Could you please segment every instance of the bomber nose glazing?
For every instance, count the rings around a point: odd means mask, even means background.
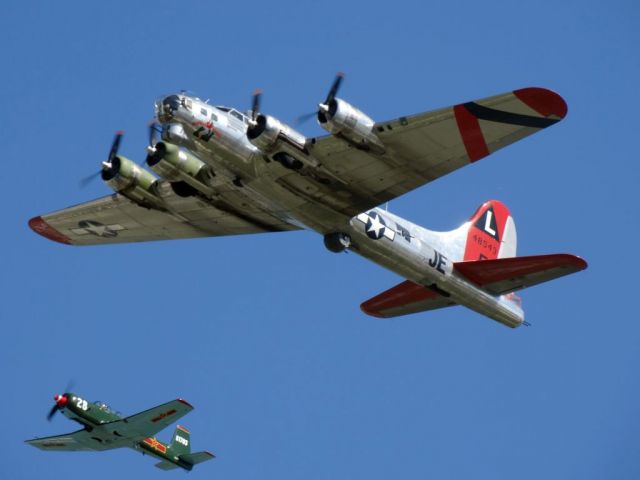
[[[166,121],[172,118],[175,114],[181,105],[181,101],[178,95],[170,95],[160,100],[158,107],[158,119],[162,122]]]

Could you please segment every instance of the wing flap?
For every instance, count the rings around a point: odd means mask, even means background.
[[[361,304],[361,308],[363,312],[369,315],[381,318],[387,318],[432,310],[455,305],[455,302],[433,290],[408,280],[403,282],[368,300]]]
[[[568,254],[553,254],[547,255],[505,258],[454,263],[454,270],[484,290],[494,295],[500,295],[523,289],[586,269],[588,264],[582,258]]]

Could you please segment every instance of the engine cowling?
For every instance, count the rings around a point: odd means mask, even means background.
[[[191,177],[196,178],[203,174],[209,168],[204,162],[191,153],[183,150],[171,143],[160,141],[155,146],[147,148],[149,152],[146,162],[152,170],[167,180],[182,180],[184,175]]]
[[[321,104],[318,113],[318,121],[321,127],[358,148],[380,154],[385,152],[384,146],[374,131],[375,121],[369,117],[358,109],[340,98],[333,98],[326,104]]]
[[[276,150],[283,150],[288,151],[292,149],[295,152],[300,153],[305,151],[306,137],[272,116],[259,114],[254,121],[254,124],[249,126],[247,130],[247,137],[250,142],[257,147],[264,153],[270,153]]]
[[[110,188],[137,203],[157,208],[161,208],[162,200],[156,195],[157,181],[156,177],[149,172],[143,169],[134,162],[122,156],[117,156],[112,159],[110,163],[104,163],[101,173],[101,177]]]
[[[147,163],[151,169],[165,179],[172,182],[178,182],[183,181],[202,193],[209,195],[213,193],[211,186],[213,180],[216,175],[210,167],[191,152],[186,151],[171,143],[161,141],[154,146],[149,148],[149,153],[147,157]]]

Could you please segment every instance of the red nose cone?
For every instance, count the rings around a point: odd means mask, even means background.
[[[61,408],[65,406],[66,405],[68,400],[66,396],[62,395],[56,395],[54,398],[55,401],[59,408],[60,407]]]

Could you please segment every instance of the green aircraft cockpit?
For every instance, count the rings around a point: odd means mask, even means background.
[[[120,412],[113,409],[103,402],[98,400],[97,400],[93,402],[93,405],[97,406],[100,410],[106,413],[107,413],[120,416],[122,415]]]

